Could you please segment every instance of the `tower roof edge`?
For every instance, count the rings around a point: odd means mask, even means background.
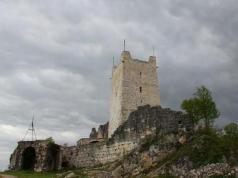
[[[122,51],[121,55],[120,59],[121,57],[121,61],[127,60],[131,59],[131,56],[129,51]]]

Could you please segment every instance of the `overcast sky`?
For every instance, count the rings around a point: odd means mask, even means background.
[[[232,121],[237,123],[238,95],[238,0],[191,0],[187,1],[171,0],[135,0],[131,1],[125,0],[116,1],[106,0],[97,1],[85,0],[16,0],[12,1],[6,0],[0,0],[0,169],[6,168],[10,154],[16,146],[18,140],[22,139],[31,121],[34,112],[37,136],[40,140],[51,136],[60,144],[67,142],[72,145],[80,138],[88,136],[90,129],[108,121],[109,110],[110,84],[112,59],[114,55],[117,63],[123,47],[123,40],[126,39],[126,49],[130,51],[133,57],[146,60],[152,53],[152,48],[154,45],[158,66],[158,76],[160,84],[161,102],[162,106],[179,109],[181,101],[192,94],[197,86],[206,85],[212,92],[221,114],[217,122],[220,126]]]

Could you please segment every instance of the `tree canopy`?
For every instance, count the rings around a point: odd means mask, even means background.
[[[186,111],[187,115],[188,113],[189,118],[191,118],[194,124],[196,124],[201,120],[203,121],[206,127],[210,127],[213,122],[219,115],[220,114],[212,97],[211,91],[210,91],[204,86],[200,86],[202,87],[198,87],[192,97],[189,98],[184,100],[181,105],[181,108]]]
[[[235,123],[231,123],[227,125],[226,125],[224,129],[225,133],[227,136],[231,137],[235,138],[233,137],[238,137],[238,125]]]

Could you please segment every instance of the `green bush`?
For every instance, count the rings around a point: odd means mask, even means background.
[[[230,163],[237,164],[238,156],[238,141],[222,135],[216,130],[211,128],[206,128],[198,131],[191,139],[187,144],[178,149],[178,150],[175,155],[174,154],[170,161],[175,161],[186,156],[194,163],[194,167],[196,168],[212,163],[217,163],[227,161]]]

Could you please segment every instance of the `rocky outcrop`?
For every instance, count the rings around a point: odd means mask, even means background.
[[[100,139],[100,137],[106,137],[108,128],[108,123],[99,127],[98,131],[93,128],[89,139],[82,139],[78,141],[78,145],[74,147],[64,148],[63,151],[63,158],[66,158],[69,166],[76,167],[82,167],[95,166],[118,160],[141,144],[141,142],[149,137],[153,137],[157,135],[163,135],[165,134],[172,135],[177,138],[170,137],[170,139],[174,139],[178,142],[186,142],[186,139],[192,130],[192,123],[188,120],[186,115],[179,111],[174,111],[170,109],[165,108],[165,109],[159,106],[151,107],[148,105],[144,105],[146,106],[141,106],[135,111],[131,113],[126,122],[123,123],[115,132],[110,139]]]
[[[57,174],[56,175],[57,178],[78,178],[78,177],[75,173],[71,171],[66,171],[68,172],[65,172]]]
[[[149,178],[155,178],[159,175],[172,175],[179,178],[207,178],[211,176],[230,177],[238,177],[238,167],[233,167],[226,163],[216,163],[210,164],[194,169],[193,166],[193,162],[190,161],[188,157],[181,158],[177,161],[169,162],[171,161],[166,162],[167,158],[171,157],[176,151],[176,144],[178,144],[177,139],[172,139],[170,137],[177,138],[171,135],[164,139],[167,140],[161,144],[154,144],[150,146],[148,150],[142,151],[144,145],[139,146],[129,154],[125,156],[122,160],[112,163],[109,165],[93,169],[84,170],[89,178],[101,178],[105,177],[110,178],[128,178],[133,177],[140,178],[144,176]]]
[[[109,142],[119,142],[122,140],[130,140],[139,141],[148,136],[159,134],[176,133],[183,131],[184,132],[189,133],[193,130],[193,126],[191,122],[183,112],[179,111],[175,111],[168,108],[163,108],[159,106],[150,107],[148,104],[144,106],[140,106],[137,110],[132,112],[129,116],[127,120],[120,126],[117,129],[109,140]]]
[[[216,175],[217,176],[221,176],[225,175],[238,177],[238,172],[237,168],[232,168],[229,164],[225,163],[217,163],[215,164],[211,164],[201,167],[197,169],[193,169],[183,175],[181,175],[181,177],[188,178],[203,178],[212,176]]]

